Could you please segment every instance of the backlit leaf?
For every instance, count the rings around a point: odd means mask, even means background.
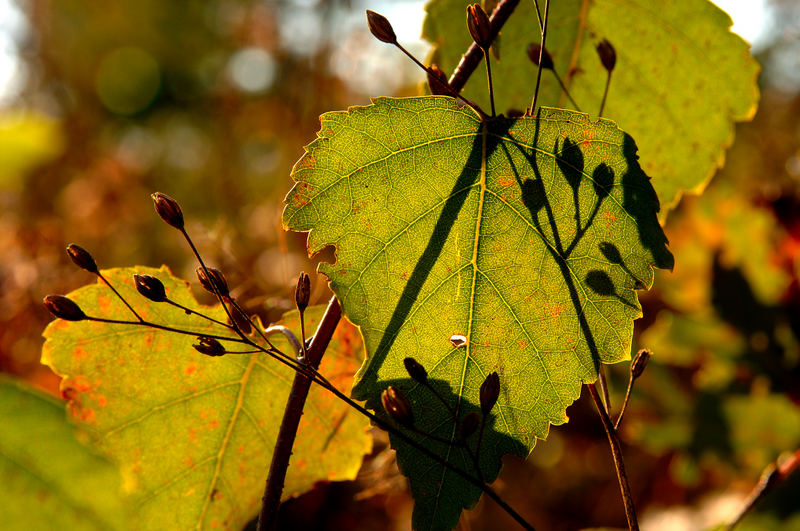
[[[271,456],[294,372],[264,355],[228,355],[213,358],[201,355],[191,347],[195,336],[165,332],[144,327],[87,322],[56,321],[46,328],[43,361],[64,378],[61,385],[72,418],[90,433],[93,444],[121,464],[128,490],[138,496],[136,529],[239,529],[257,514]],[[371,446],[364,418],[316,386],[311,391],[300,426],[284,492],[285,498],[307,492],[317,481],[352,479],[357,472],[363,455]],[[171,299],[190,308],[199,307],[185,282],[171,276],[167,269],[125,268],[105,272],[121,293],[137,307],[144,319],[206,334],[225,333],[225,329],[163,303],[150,303],[136,293],[132,280],[133,273],[153,274],[162,280]],[[362,360],[360,337],[354,327],[344,323],[338,329],[320,369],[338,387],[348,389],[353,374]],[[104,285],[96,284],[79,289],[70,295],[88,315],[131,320],[131,315]],[[323,307],[308,308],[305,326],[312,331],[322,315]],[[287,314],[285,325],[299,334],[298,316],[295,312]],[[221,321],[226,317],[221,307],[208,308],[203,312]],[[292,350],[281,335],[272,342],[286,353]],[[232,351],[237,344],[226,343]]]
[[[41,529],[98,530],[124,529],[125,513],[121,493],[121,478],[117,467],[94,453],[75,439],[74,429],[65,418],[64,403],[24,385],[4,378],[0,378],[0,478],[3,490],[0,512],[1,527],[7,531],[25,531]]]
[[[585,112],[598,113],[607,77],[594,47],[605,38],[616,48],[617,58],[604,114],[636,139],[642,158],[642,165],[665,206],[671,209],[683,193],[700,193],[724,159],[724,153],[734,138],[734,122],[752,119],[758,100],[756,77],[759,68],[743,39],[729,32],[730,17],[707,0],[629,0],[565,0],[551,4],[546,46],[578,106]],[[536,81],[536,69],[525,54],[528,43],[541,41],[532,1],[521,1],[502,31],[503,59],[492,66],[496,101],[500,110],[529,108]],[[450,74],[471,42],[464,25],[465,0],[433,0],[427,7],[428,14],[423,29],[424,36],[434,44],[433,60]],[[544,71],[539,104],[572,108],[551,72]],[[481,67],[466,85],[464,95],[488,108],[486,82]]]
[[[359,372],[353,395],[378,409],[378,395],[391,384],[410,398],[417,427],[451,443],[446,444],[418,436],[419,441],[463,470],[476,474],[468,453],[460,446],[457,425],[430,391],[408,379],[402,360],[411,355],[427,369],[431,383],[462,418],[478,409],[478,390],[488,373],[498,371],[503,391],[488,420],[480,455],[480,470],[488,482],[496,478],[503,453],[527,454],[552,425],[566,422],[565,408],[579,396],[581,383],[595,380],[598,364],[629,359],[633,320],[642,313],[634,290],[651,286],[654,267],[672,267],[672,258],[657,220],[658,203],[649,181],[638,165],[633,140],[608,121],[592,122],[585,114],[544,108],[539,119],[500,119],[484,124],[474,114],[445,96],[404,99],[378,98],[373,105],[323,115],[321,132],[292,171],[297,183],[287,198],[283,224],[291,230],[310,231],[307,244],[311,254],[330,244],[337,246],[336,263],[321,265],[348,316],[363,332],[369,358]],[[414,528],[419,530],[453,528],[463,508],[475,505],[480,490],[395,439],[400,467],[409,478],[415,499]]]

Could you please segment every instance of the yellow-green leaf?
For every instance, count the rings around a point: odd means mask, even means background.
[[[91,451],[75,439],[73,427],[66,421],[63,403],[23,384],[0,377],[0,481],[3,491],[0,507],[0,527],[6,531],[25,531],[54,528],[79,531],[123,529],[126,517],[121,490],[121,478],[117,467]]]
[[[138,497],[136,529],[239,529],[257,514],[272,452],[294,372],[264,355],[229,355],[213,358],[201,355],[191,347],[196,338],[140,326],[58,321],[46,328],[43,361],[62,377],[62,391],[69,399],[70,416],[91,434],[92,443],[122,465],[127,489]],[[353,479],[371,445],[364,418],[326,392],[314,386],[307,403],[296,442],[284,493],[286,498],[309,490],[317,481]],[[187,283],[171,276],[167,269],[127,268],[105,271],[107,277],[147,320],[204,334],[225,333],[225,329],[166,304],[149,302],[137,294],[131,278],[134,273],[155,275],[163,281],[170,299],[190,308],[198,308]],[[349,388],[353,373],[362,360],[360,335],[345,322],[338,329],[320,369],[339,388]],[[85,286],[69,295],[90,316],[131,320],[131,314],[104,284]],[[321,316],[322,307],[307,309],[306,326],[312,331]],[[223,321],[226,315],[221,307],[202,308],[207,315]],[[286,316],[285,325],[300,334],[296,312]],[[292,349],[282,337],[275,337],[273,343],[287,353]]]
[[[598,113],[607,77],[594,47],[605,38],[616,48],[617,57],[604,114],[636,139],[645,172],[653,178],[653,185],[666,209],[674,206],[683,193],[700,193],[724,160],[725,152],[734,139],[734,122],[752,119],[759,99],[756,79],[759,68],[743,39],[729,32],[730,17],[707,0],[564,0],[551,3],[546,47],[553,57],[555,67],[583,112]],[[541,42],[532,1],[521,1],[502,31],[504,59],[492,66],[496,102],[499,110],[529,108],[536,83],[536,69],[527,56],[526,45]],[[424,36],[434,44],[433,59],[448,73],[452,71],[471,42],[463,22],[466,0],[434,0],[427,5],[428,14],[423,29]],[[543,71],[539,104],[572,108],[551,72]],[[477,70],[465,87],[464,95],[489,108],[486,81],[482,68]]]

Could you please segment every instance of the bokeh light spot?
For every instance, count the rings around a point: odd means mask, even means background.
[[[158,62],[147,52],[137,47],[122,47],[112,51],[103,58],[97,71],[95,87],[98,97],[106,108],[113,113],[124,115],[133,115],[147,108],[152,102],[159,91],[160,83],[160,74]]]
[[[274,81],[276,73],[276,66],[275,61],[267,51],[261,48],[250,47],[239,50],[231,56],[228,65],[228,72],[233,83],[241,90],[252,93],[260,93],[269,89]]]

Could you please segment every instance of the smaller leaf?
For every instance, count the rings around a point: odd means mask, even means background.
[[[73,530],[123,530],[126,517],[121,490],[121,477],[116,467],[78,442],[73,434],[74,429],[65,419],[63,403],[23,384],[0,377],[0,484],[3,488],[0,512],[4,531],[24,531],[55,528]]]
[[[227,318],[221,306],[201,307],[191,294],[188,283],[171,276],[167,269],[125,268],[102,272],[126,299],[137,301],[137,311],[147,320],[190,331],[196,335],[183,335],[136,325],[56,321],[46,328],[42,361],[63,377],[61,391],[69,398],[68,409],[72,418],[90,434],[90,442],[121,465],[127,487],[139,497],[134,524],[135,529],[239,529],[257,514],[269,464],[294,372],[263,354],[208,356],[196,352],[193,343],[214,354],[219,352],[210,335],[236,336],[228,329],[167,304],[150,303],[137,294],[133,274],[159,277],[170,300],[219,320]],[[317,481],[353,479],[372,443],[366,431],[369,422],[317,385],[311,391],[302,418],[283,494],[291,498],[310,489]],[[362,359],[360,334],[351,324],[340,323],[319,369],[339,388],[347,390]],[[99,282],[69,294],[89,315],[114,319],[127,316],[125,307]],[[305,311],[306,327],[315,328],[325,308],[315,305]],[[299,331],[299,313],[289,312],[282,323],[291,330]],[[293,351],[287,341],[280,335],[271,341],[285,352]],[[230,351],[241,345],[223,340],[222,345]]]

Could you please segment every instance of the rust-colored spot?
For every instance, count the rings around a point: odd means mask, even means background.
[[[609,223],[614,222],[618,219],[617,218],[616,215],[611,212],[605,212],[603,215],[604,219],[608,221]]]
[[[187,458],[185,461],[186,466],[191,467],[194,465],[192,458]]]
[[[101,314],[105,314],[109,312],[111,305],[111,300],[108,296],[100,295],[97,300],[98,306],[101,312]]]
[[[185,372],[187,375],[191,375],[199,368],[194,364],[190,364],[190,365],[186,367]]]
[[[499,179],[499,184],[502,186],[506,187],[511,186],[515,183],[514,179],[504,176]]]
[[[219,427],[219,423],[217,419],[213,419],[209,424],[209,428],[213,430]]]
[[[550,312],[552,316],[557,317],[561,315],[565,309],[563,305],[559,304],[554,304],[550,311]]]
[[[97,404],[101,407],[106,407],[107,405],[107,398],[104,396],[98,396],[97,399]]]
[[[528,345],[527,341],[521,340],[519,340],[518,343],[519,347],[523,349],[527,347]]]
[[[86,351],[80,346],[76,346],[73,351],[73,356],[77,361],[81,360],[86,359],[87,355]]]

